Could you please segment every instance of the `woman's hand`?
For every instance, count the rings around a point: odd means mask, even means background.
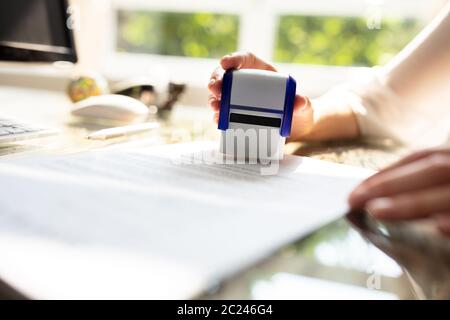
[[[245,52],[238,52],[223,57],[220,61],[220,66],[215,69],[211,76],[208,86],[210,94],[208,103],[215,113],[214,116],[214,120],[218,122],[221,94],[222,82],[222,78],[225,70],[232,69],[258,69],[277,72],[274,66],[262,60],[251,53]],[[306,97],[297,94],[295,99],[294,110],[294,115],[291,133],[291,139],[298,139],[306,135],[311,131],[313,124],[313,110],[309,101]]]
[[[450,235],[450,145],[414,153],[369,178],[356,188],[349,197],[349,205],[354,208],[366,208],[371,215],[379,219],[411,219],[429,217],[436,219],[438,228],[445,234]]]

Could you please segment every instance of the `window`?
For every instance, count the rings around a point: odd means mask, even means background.
[[[109,79],[120,79],[141,75],[164,79],[172,79],[188,84],[188,89],[183,98],[183,104],[202,105],[207,99],[206,83],[220,56],[238,50],[252,51],[261,57],[275,62],[280,71],[290,73],[301,84],[300,89],[303,93],[313,97],[326,92],[330,87],[348,81],[359,80],[368,75],[367,67],[385,63],[408,43],[444,4],[445,0],[240,0],[105,0],[91,1],[74,0],[91,7],[106,8],[105,3],[111,4],[104,15],[105,26],[96,39],[95,32],[89,32],[92,37],[84,47],[92,53],[84,55],[97,58],[92,60]],[[85,32],[98,29],[100,16],[92,10],[86,10],[94,22],[84,28]],[[101,48],[100,43],[104,34],[111,35],[105,38],[108,42]]]
[[[366,19],[362,17],[332,17],[310,16],[298,16],[288,15],[280,17],[277,33],[274,56],[274,60],[278,62],[346,66],[371,66],[384,64],[405,46],[422,29],[422,24],[416,19],[384,19],[379,28],[368,28]]]
[[[117,50],[121,52],[148,53],[161,55],[212,58],[217,58],[237,50],[238,38],[239,20],[237,15],[206,13],[186,13],[118,10],[117,14],[118,28]]]
[[[226,1],[208,0],[193,1],[189,0],[181,1],[136,0],[132,1],[116,0],[117,9],[116,13],[117,33],[115,49],[119,52],[140,53],[201,58],[216,58],[235,50],[251,50],[264,57],[279,62],[302,64],[350,66],[371,66],[385,63],[408,43],[420,30],[424,24],[424,9],[431,2],[423,0],[394,0],[388,1],[376,0],[348,0],[339,2],[330,0],[300,1],[290,0],[230,0]],[[441,0],[434,0],[435,4]]]

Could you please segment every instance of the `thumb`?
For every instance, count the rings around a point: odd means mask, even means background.
[[[293,119],[292,120],[292,127],[290,139],[292,141],[300,140],[311,132],[313,126],[314,120],[314,111],[312,107],[311,103],[308,97],[299,95],[297,94],[295,98]]]
[[[311,109],[311,104],[308,97],[297,94],[296,94],[294,102],[294,113],[304,112],[305,111],[309,109]]]

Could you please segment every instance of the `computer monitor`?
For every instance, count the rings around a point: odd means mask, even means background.
[[[12,1],[0,1],[0,60],[9,61],[48,62],[63,61],[76,62],[77,58],[72,30],[69,19],[70,15],[68,11],[69,6],[67,0],[16,0]]]

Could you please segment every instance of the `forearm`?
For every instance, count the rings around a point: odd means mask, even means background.
[[[448,90],[449,77],[450,71],[450,38],[449,34],[450,26],[450,1],[435,19],[410,43],[393,59],[383,68],[384,78],[385,84],[397,94],[407,105],[425,103],[440,90]]]

